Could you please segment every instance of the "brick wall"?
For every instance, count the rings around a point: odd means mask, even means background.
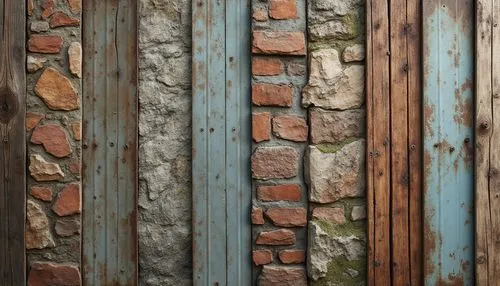
[[[252,172],[254,180],[254,195],[252,215],[254,247],[253,254],[255,279],[261,285],[285,284],[304,285],[356,285],[364,283],[366,259],[365,163],[364,58],[364,20],[363,2],[359,0],[277,0],[261,1],[253,0],[252,85],[254,151],[252,157]],[[305,269],[307,256],[307,275]]]
[[[27,67],[27,108],[26,121],[29,171],[27,196],[26,241],[29,285],[80,285],[80,232],[81,194],[80,190],[81,118],[80,96],[81,92],[81,75],[82,51],[80,41],[80,33],[81,5],[80,0],[28,0],[27,9],[28,18]]]

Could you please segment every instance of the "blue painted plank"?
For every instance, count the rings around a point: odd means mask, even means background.
[[[425,219],[424,242],[424,255],[425,285],[473,285],[474,281],[473,269],[474,261],[474,225],[473,212],[474,208],[473,167],[473,92],[474,46],[473,27],[474,19],[473,0],[425,0],[424,5],[423,23],[424,51],[424,204]]]
[[[213,1],[193,2],[193,169],[193,277],[194,285],[249,285],[251,281],[251,272],[250,257],[251,241],[249,215],[251,196],[249,162],[251,140],[250,136],[249,55],[249,1]]]

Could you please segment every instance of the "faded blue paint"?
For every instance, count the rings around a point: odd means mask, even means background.
[[[425,256],[425,285],[474,285],[474,225],[473,212],[474,208],[473,163],[473,96],[472,92],[474,63],[474,13],[472,0],[425,0],[424,5],[423,27],[424,47],[424,140],[425,227],[424,232]]]
[[[249,157],[251,153],[250,122],[250,91],[249,10],[249,1],[193,1],[193,235],[193,277],[194,285],[251,285],[251,229],[249,220],[251,200],[251,177],[249,171]]]

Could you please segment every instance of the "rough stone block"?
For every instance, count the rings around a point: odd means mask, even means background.
[[[253,178],[263,180],[285,178],[291,178],[297,176],[299,155],[298,151],[291,147],[281,147],[258,147],[252,156],[251,162]]]
[[[316,108],[311,108],[309,112],[311,135],[311,140],[313,144],[328,143],[339,143],[351,137],[359,138],[363,137],[365,133],[365,110],[360,109],[341,111],[333,111]]]

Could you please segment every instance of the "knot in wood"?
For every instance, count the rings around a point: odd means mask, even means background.
[[[6,86],[0,87],[0,122],[6,124],[15,117],[19,110],[19,103],[18,98],[10,87]]]

